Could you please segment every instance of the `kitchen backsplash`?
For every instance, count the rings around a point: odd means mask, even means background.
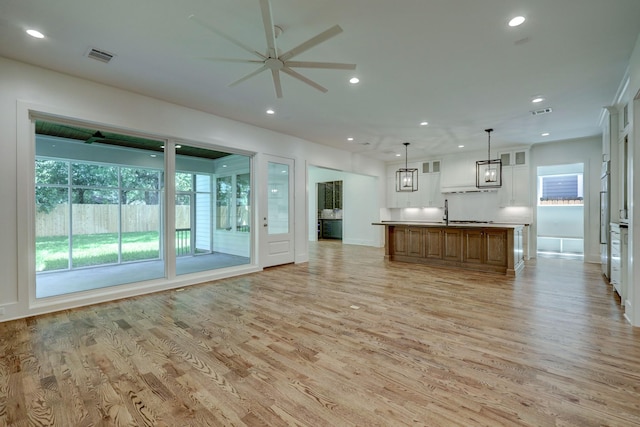
[[[467,193],[463,194],[447,194],[449,210],[449,220],[492,221],[498,223],[523,223],[530,224],[532,220],[532,208],[523,206],[511,207],[499,207],[499,202],[495,193]],[[380,214],[380,220],[411,221],[442,221],[444,216],[444,207],[435,207],[433,208],[382,208]]]

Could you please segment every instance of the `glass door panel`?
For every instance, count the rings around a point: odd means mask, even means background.
[[[190,255],[192,254],[191,217],[191,194],[177,194],[175,202],[176,227],[175,234],[175,248],[177,257]]]
[[[269,162],[268,175],[268,223],[268,235],[282,234],[289,233],[289,165],[280,163],[275,163]]]
[[[250,157],[220,152],[182,144],[176,150],[176,251],[176,274],[180,275],[246,264],[250,262],[251,238],[248,225],[250,216],[248,199],[250,192]],[[236,224],[242,224],[243,228],[239,228]],[[239,212],[243,215],[240,219]]]
[[[73,268],[119,263],[119,232],[118,190],[104,190],[80,188],[72,190],[71,228],[72,232],[71,239],[71,264]]]
[[[36,222],[35,226],[36,242],[36,272],[66,269],[70,268],[69,223],[68,205],[69,193],[68,188],[61,188],[36,186]]]
[[[162,196],[164,173],[163,141],[110,133],[106,139],[87,140],[98,131],[77,126],[36,121],[35,153],[36,255],[36,299],[165,277],[165,262],[161,259],[162,225]],[[51,136],[53,132],[65,133],[66,138]],[[46,135],[38,133],[40,129],[46,130]],[[145,262],[144,269],[138,265]]]
[[[266,267],[294,262],[294,242],[293,213],[293,172],[294,160],[265,155],[264,175],[261,180],[265,186],[261,200],[261,216],[262,222],[260,244],[260,266]]]

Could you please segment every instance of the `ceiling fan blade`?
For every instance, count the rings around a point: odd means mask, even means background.
[[[190,15],[189,19],[193,21],[202,27],[234,44],[239,47],[252,54],[264,60],[268,59],[264,55],[252,48],[246,45],[234,38],[221,31],[210,25],[194,15]]]
[[[329,90],[324,87],[307,78],[293,70],[287,67],[284,67],[280,70],[295,78],[303,82],[324,93],[325,93]]]
[[[265,65],[263,65],[263,66],[252,72],[233,82],[228,85],[230,87],[235,86],[267,69],[269,68]]]
[[[295,61],[287,61],[285,66],[296,68],[314,68],[329,69],[333,69],[356,70],[356,64],[323,62]]]
[[[271,7],[269,0],[260,0],[260,4],[265,32],[268,51],[267,52],[267,56],[271,58],[278,58],[277,53],[276,39],[272,14]]]
[[[344,30],[338,25],[336,25],[317,35],[288,51],[279,56],[279,60],[285,61],[305,51],[310,49],[315,46],[339,34]]]
[[[282,90],[279,72],[279,70],[273,69],[271,70],[275,89],[277,98],[282,98]]]
[[[253,60],[243,59],[231,58],[209,57],[203,57],[198,59],[216,62],[222,62],[243,63],[248,63],[261,64],[265,62],[261,60]]]

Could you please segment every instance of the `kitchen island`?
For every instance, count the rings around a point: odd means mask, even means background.
[[[385,258],[392,261],[398,261],[500,273],[515,276],[524,268],[523,241],[526,224],[467,223],[449,223],[410,221],[383,221],[372,224],[385,226]]]

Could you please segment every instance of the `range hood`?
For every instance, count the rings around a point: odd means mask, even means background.
[[[480,193],[493,192],[497,192],[498,188],[480,188],[473,186],[450,186],[448,187],[441,187],[441,192],[445,194],[456,193]]]

